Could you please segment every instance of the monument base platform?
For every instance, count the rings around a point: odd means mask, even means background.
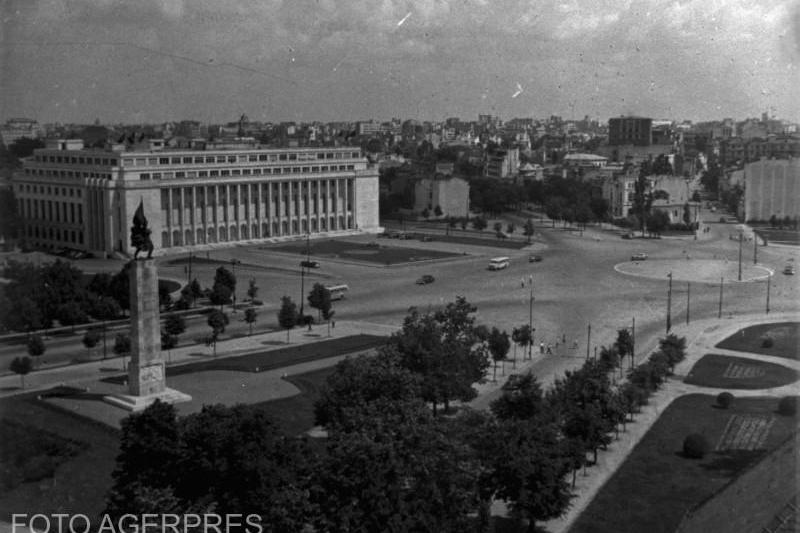
[[[103,398],[105,402],[128,411],[135,412],[142,411],[157,400],[170,404],[191,401],[192,397],[189,395],[176,390],[167,388],[163,392],[148,395],[140,396],[121,394],[108,395]]]

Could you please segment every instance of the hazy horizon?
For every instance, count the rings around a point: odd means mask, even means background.
[[[796,103],[800,49],[800,3],[764,0],[617,1],[429,0],[416,1],[252,0],[233,1],[189,0],[2,0],[0,117],[26,117],[45,122],[90,123],[156,123],[182,119],[213,123],[231,122],[244,112],[253,121],[351,121],[397,117],[439,121],[452,116],[473,121],[479,113],[497,115],[504,119],[558,115],[566,119],[594,118],[603,121],[622,114],[697,121],[759,117],[763,113],[800,122],[800,107]]]

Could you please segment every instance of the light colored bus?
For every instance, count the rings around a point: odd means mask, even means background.
[[[348,285],[344,284],[340,285],[327,286],[325,287],[329,293],[331,300],[339,300],[344,298],[345,292],[349,290]]]
[[[496,257],[491,259],[490,258],[488,269],[491,270],[499,270],[507,268],[509,265],[509,257]]]

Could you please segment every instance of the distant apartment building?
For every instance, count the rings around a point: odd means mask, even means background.
[[[497,149],[487,154],[484,166],[484,176],[489,178],[502,179],[512,178],[517,175],[519,167],[519,148],[511,148],[509,149]]]
[[[617,117],[609,119],[608,144],[614,146],[626,145],[645,146],[652,144],[652,119],[640,117]]]
[[[692,202],[688,181],[684,178],[670,175],[655,175],[646,177],[646,194],[653,194],[652,210],[663,210],[669,217],[670,223],[683,223],[684,207],[688,202],[690,209],[690,218],[692,223],[699,221],[699,203]],[[623,218],[632,213],[636,197],[636,184],[638,177],[638,170],[633,167],[629,167],[624,171],[619,172],[605,178],[602,184],[602,194],[609,204],[609,212],[613,218]]]
[[[720,160],[723,166],[743,165],[749,162],[757,161],[764,157],[784,159],[800,157],[800,136],[794,135],[771,135],[766,138],[754,138],[746,139],[742,137],[734,137],[723,140],[719,143],[719,152]]]
[[[31,246],[51,249],[66,247],[89,251],[103,256],[132,254],[129,239],[132,216],[141,201],[152,232],[151,238],[158,252],[215,244],[344,231],[376,232],[378,225],[378,173],[356,147],[324,148],[173,150],[164,148],[163,141],[151,140],[150,150],[126,151],[122,145],[109,150],[83,149],[82,141],[49,141],[46,148],[37,150],[12,181],[23,223],[23,238]]]
[[[773,215],[779,218],[800,216],[800,159],[763,159],[746,165],[744,169],[745,191],[744,201],[745,215],[745,220],[767,220]]]
[[[42,133],[42,129],[36,120],[21,118],[12,118],[7,120],[5,124],[0,127],[0,140],[2,140],[3,145],[8,146],[23,137],[34,139],[40,137]]]
[[[427,209],[432,218],[438,206],[442,213],[441,217],[467,217],[469,213],[469,185],[466,180],[454,177],[436,176],[432,178],[423,178],[417,181],[414,186],[414,209],[417,213],[421,213]]]

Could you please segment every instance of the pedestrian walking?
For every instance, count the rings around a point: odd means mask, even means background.
[[[543,342],[540,342],[540,354],[544,354],[545,352],[545,347]]]
[[[548,342],[546,349],[546,353],[548,354],[552,354],[551,344],[549,343]]]
[[[578,341],[576,338],[573,343],[573,349],[577,349],[578,347]]]
[[[565,333],[562,333],[562,343],[565,344],[566,344],[566,337]]]

